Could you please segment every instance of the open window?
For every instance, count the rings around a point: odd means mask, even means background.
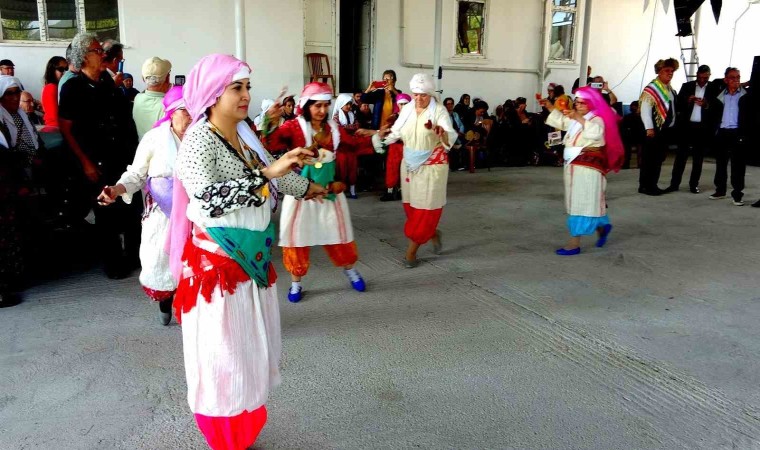
[[[481,57],[485,55],[484,46],[484,41],[486,21],[486,7],[485,0],[460,0],[456,1],[457,9],[456,48],[456,56],[476,56]]]
[[[552,0],[551,7],[551,24],[550,41],[548,55],[549,61],[566,62],[571,62],[574,60],[576,36],[576,25],[578,14],[578,0]]]

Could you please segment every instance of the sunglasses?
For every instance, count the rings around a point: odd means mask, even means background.
[[[88,53],[92,52],[95,53],[102,55],[106,52],[101,48],[96,48],[94,49],[88,49],[87,52]]]
[[[63,73],[67,71],[69,69],[66,67],[56,67],[55,70],[61,73]]]

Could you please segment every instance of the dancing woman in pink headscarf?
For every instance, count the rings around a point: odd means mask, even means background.
[[[172,182],[177,151],[191,120],[185,108],[181,86],[175,86],[168,91],[163,100],[165,115],[144,136],[137,149],[134,160],[114,186],[106,186],[98,198],[102,205],[112,204],[120,195],[125,203],[131,203],[133,195],[140,190],[145,190],[145,199],[139,255],[142,268],[139,279],[145,293],[153,300],[159,303],[159,319],[164,326],[171,322],[171,305],[176,286],[176,281],[170,271],[168,254],[164,249],[169,229],[169,219],[172,203]]]
[[[177,154],[170,252],[172,270],[179,279],[174,308],[182,326],[184,356],[189,405],[211,449],[241,450],[252,446],[266,421],[266,404],[269,390],[280,382],[279,366],[281,343],[276,277],[271,261],[271,253],[276,237],[271,217],[278,190],[299,198],[326,194],[325,189],[291,172],[292,165],[302,166],[313,153],[300,147],[284,154],[275,162],[244,121],[248,114],[251,69],[247,64],[231,56],[215,54],[202,58],[188,74],[184,94],[187,108],[194,120]],[[181,264],[176,260],[183,245]]]
[[[567,223],[571,237],[566,246],[557,250],[557,254],[563,256],[576,255],[580,253],[581,236],[598,234],[597,247],[604,246],[612,227],[606,212],[606,174],[610,171],[618,172],[622,165],[624,152],[618,129],[618,116],[596,89],[584,87],[576,91],[576,98],[574,109],[561,111],[546,99],[539,102],[551,112],[545,123],[552,127],[567,131],[564,141],[564,176],[566,209],[568,216]]]

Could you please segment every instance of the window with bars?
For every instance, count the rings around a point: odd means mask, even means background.
[[[468,1],[458,0],[457,5],[456,56],[484,56],[484,41],[486,16],[485,0],[480,0]]]
[[[578,0],[552,0],[551,5],[551,26],[549,56],[548,60],[559,61],[572,61],[574,58],[574,50],[576,34],[576,25],[578,9]]]
[[[0,24],[2,41],[63,41],[70,40],[77,32],[95,32],[102,41],[109,38],[119,40],[119,21],[117,0],[0,0]]]

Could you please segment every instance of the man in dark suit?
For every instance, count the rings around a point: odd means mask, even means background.
[[[700,192],[699,183],[702,171],[703,160],[707,146],[711,142],[714,130],[709,121],[709,113],[712,91],[709,84],[711,74],[708,65],[703,65],[698,68],[696,81],[689,81],[683,84],[677,97],[677,118],[676,122],[678,137],[678,148],[672,172],[670,186],[665,190],[671,192],[679,190],[680,185],[688,158],[691,154],[693,160],[691,174],[689,181],[690,192],[696,194]]]

